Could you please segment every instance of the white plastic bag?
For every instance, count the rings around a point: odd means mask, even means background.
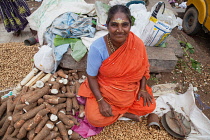
[[[168,9],[163,9],[163,5],[158,11],[157,17],[151,16],[148,23],[144,28],[142,34],[139,36],[143,41],[146,46],[159,46],[163,44],[165,40],[170,34],[172,30],[177,24],[176,18],[172,11]],[[157,4],[155,4],[152,9],[151,11],[152,14],[155,8],[156,9]]]
[[[40,49],[34,56],[34,63],[35,65],[38,69],[43,71],[47,73],[51,73],[54,69],[55,61],[54,57],[53,50],[50,46],[47,45],[43,45]]]
[[[131,14],[135,19],[135,21],[133,26],[131,26],[131,31],[136,35],[139,37],[142,35],[143,30],[148,23],[149,21],[149,17],[150,19],[151,13],[149,12],[147,12],[146,6],[143,4],[132,4],[129,6],[130,12],[131,10]]]

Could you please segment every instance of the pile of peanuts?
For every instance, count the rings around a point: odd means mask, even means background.
[[[88,140],[176,140],[176,138],[172,137],[161,125],[160,130],[155,128],[151,127],[148,128],[146,124],[148,123],[146,122],[148,121],[144,120],[141,122],[130,121],[126,121],[118,120],[117,122],[104,128],[98,135],[90,137]]]
[[[25,46],[24,43],[2,43],[4,44],[0,44],[0,90],[4,90],[15,86],[30,72],[34,64],[33,59],[34,54],[38,51],[38,45],[29,46]]]

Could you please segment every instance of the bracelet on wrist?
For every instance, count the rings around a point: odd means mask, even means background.
[[[140,91],[147,92],[146,90],[140,89]]]
[[[100,99],[99,99],[95,101],[100,102],[103,98],[102,96]]]

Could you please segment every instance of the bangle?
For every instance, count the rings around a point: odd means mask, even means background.
[[[142,89],[139,91],[148,92],[146,90],[142,90]]]
[[[99,100],[95,100],[98,102],[102,100],[103,98],[102,96]]]

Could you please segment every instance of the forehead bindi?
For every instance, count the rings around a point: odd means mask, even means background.
[[[119,23],[119,24],[127,22],[129,22],[128,18],[127,17],[124,13],[119,12],[115,14],[111,20],[111,22]]]

